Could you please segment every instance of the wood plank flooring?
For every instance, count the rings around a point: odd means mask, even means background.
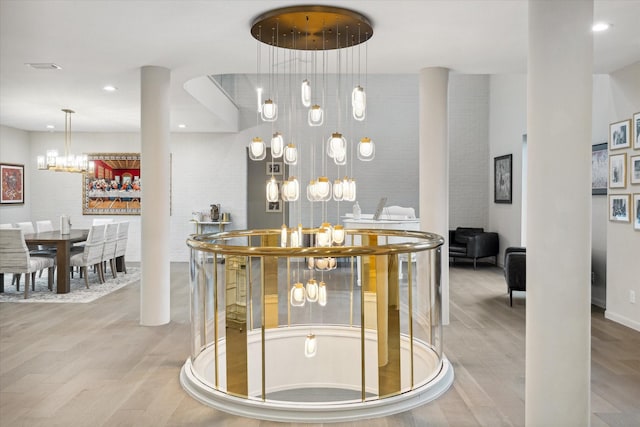
[[[186,395],[179,385],[179,371],[189,353],[188,294],[188,264],[176,263],[171,265],[171,323],[160,327],[139,326],[139,284],[130,285],[90,304],[0,304],[0,426],[261,426],[275,426],[281,424],[232,416],[202,405]],[[524,426],[525,295],[514,293],[514,307],[509,307],[502,270],[482,264],[476,269],[459,263],[450,271],[451,323],[444,328],[445,353],[455,368],[455,382],[451,389],[440,399],[408,412],[380,419],[330,425],[360,427],[423,426]],[[640,333],[605,319],[601,310],[592,311],[592,426],[640,426]]]

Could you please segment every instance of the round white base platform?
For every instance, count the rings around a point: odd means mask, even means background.
[[[187,359],[181,370],[180,377],[180,382],[184,390],[194,398],[204,404],[234,415],[272,421],[285,422],[298,422],[319,423],[351,421],[386,416],[410,410],[438,398],[453,384],[454,371],[447,358],[443,356],[441,369],[433,379],[420,387],[396,396],[363,402],[337,403],[304,403],[263,401],[255,398],[239,398],[216,390],[201,381],[193,374],[191,360]]]

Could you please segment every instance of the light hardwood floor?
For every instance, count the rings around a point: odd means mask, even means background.
[[[201,405],[184,393],[179,384],[179,371],[189,353],[188,294],[188,264],[176,263],[171,266],[171,323],[160,327],[139,326],[139,283],[133,284],[90,304],[0,304],[0,426],[273,426],[281,424],[232,416]],[[445,353],[455,368],[455,382],[451,389],[440,399],[408,412],[380,419],[332,425],[337,426],[524,426],[525,294],[515,294],[513,307],[509,307],[501,269],[481,264],[476,272],[470,266],[459,264],[451,268],[451,323],[444,328]],[[640,426],[640,333],[604,319],[602,311],[594,308],[592,316],[592,426]]]

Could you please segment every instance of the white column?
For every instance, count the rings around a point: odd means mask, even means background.
[[[526,390],[525,423],[529,426],[588,426],[590,422],[590,302],[591,200],[590,182],[593,41],[590,29],[593,21],[593,0],[575,1],[539,1],[529,0],[529,43],[527,96],[528,120],[527,284],[526,307]]]
[[[143,192],[141,207],[141,257],[140,324],[147,326],[163,325],[170,321],[170,274],[169,241],[170,215],[169,146],[170,138],[169,105],[170,71],[166,68],[154,66],[143,66],[141,70],[141,176]]]
[[[419,104],[420,108],[419,115],[419,208],[421,223],[421,230],[439,234],[445,238],[445,243],[442,249],[442,272],[441,279],[442,301],[442,317],[444,325],[449,323],[449,280],[448,255],[449,197],[449,170],[448,163],[449,159],[448,138],[448,84],[449,70],[445,68],[435,67],[422,69],[420,73]]]

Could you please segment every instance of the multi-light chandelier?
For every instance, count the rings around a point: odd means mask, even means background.
[[[53,149],[46,152],[46,156],[37,156],[37,168],[41,170],[51,170],[61,172],[69,172],[76,173],[93,172],[95,166],[93,161],[89,161],[87,154],[74,155],[70,153],[71,147],[71,115],[75,112],[70,109],[61,109],[65,114],[64,149],[64,155],[60,156],[57,150]]]
[[[345,230],[341,224],[332,225],[326,221],[326,202],[356,201],[356,182],[353,176],[353,160],[370,161],[375,157],[375,144],[369,136],[353,139],[353,123],[363,122],[366,117],[367,104],[362,69],[366,78],[366,49],[362,56],[363,44],[372,37],[373,29],[367,18],[356,12],[342,8],[323,6],[296,6],[272,10],[256,18],[250,32],[258,42],[257,62],[259,85],[261,76],[262,46],[268,45],[268,82],[257,90],[258,102],[257,121],[271,123],[270,152],[271,161],[282,159],[290,173],[279,183],[272,174],[266,183],[266,198],[268,202],[296,202],[305,196],[310,203],[323,203],[323,221],[315,234],[314,245],[324,247],[345,244]],[[308,257],[307,266],[311,273],[305,286],[299,280],[292,284],[290,292],[290,305],[301,308],[307,302],[325,306],[327,302],[327,285],[323,280],[315,281],[313,271],[323,273],[336,269],[336,258],[318,258]],[[281,247],[301,247],[303,238],[302,226],[289,228],[283,223],[280,239]],[[248,150],[250,159],[260,161],[267,157],[267,145],[262,137],[256,136],[250,142]],[[312,358],[318,349],[314,334],[310,332],[305,341],[305,355]],[[327,165],[332,162],[346,173],[330,180]],[[311,176],[302,196],[300,183],[294,170]],[[332,59],[335,66],[335,88],[331,87],[327,77]],[[328,91],[335,89],[336,107],[327,105]],[[354,83],[349,90],[342,89],[350,78]],[[310,164],[301,167],[302,157],[310,159]]]

